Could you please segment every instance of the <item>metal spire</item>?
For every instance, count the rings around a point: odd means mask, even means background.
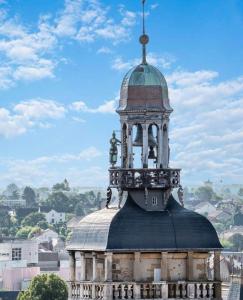
[[[143,34],[141,35],[139,40],[142,45],[142,64],[147,64],[146,57],[146,43],[147,45],[149,41],[149,37],[145,32],[145,1],[147,0],[142,0],[142,18],[143,30]]]

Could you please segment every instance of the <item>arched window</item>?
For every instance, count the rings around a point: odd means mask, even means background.
[[[133,125],[133,164],[134,168],[141,168],[142,166],[142,156],[143,138],[143,129],[141,124],[138,123]]]

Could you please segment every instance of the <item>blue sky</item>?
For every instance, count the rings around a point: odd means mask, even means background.
[[[44,0],[40,1],[22,0],[0,0],[0,187],[14,181],[20,185],[51,185],[66,178],[74,185],[87,186],[107,186],[107,177],[109,138],[113,129],[119,130],[119,116],[114,112],[118,100],[120,84],[125,73],[133,66],[140,62],[141,51],[138,40],[141,30],[141,2],[137,0],[122,1],[112,0]],[[146,11],[146,25],[150,40],[148,48],[148,61],[159,68],[166,77],[169,87],[171,105],[174,109],[171,119],[171,166],[183,168],[182,179],[183,184],[196,184],[208,179],[218,182],[233,183],[241,183],[243,179],[243,63],[243,3],[239,0],[196,0],[147,0]]]

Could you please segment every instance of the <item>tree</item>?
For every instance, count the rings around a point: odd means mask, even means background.
[[[211,188],[213,187],[207,186],[202,186],[200,187],[196,190],[195,195],[197,196],[198,200],[203,201],[211,201],[213,197],[214,193],[213,189]]]
[[[68,288],[66,284],[61,278],[54,274],[44,274],[36,276],[32,281],[28,289],[25,291],[19,294],[17,300],[68,300]]]
[[[69,183],[68,182],[66,178],[62,183],[57,183],[52,187],[53,191],[70,191]]]
[[[84,214],[83,205],[80,203],[78,203],[75,207],[75,208],[74,212],[76,216],[84,216]]]
[[[30,187],[26,186],[23,193],[22,198],[26,200],[26,206],[29,207],[35,207],[36,205],[36,195],[34,190]]]
[[[243,235],[239,234],[241,233],[237,233],[233,235],[229,238],[230,243],[231,242],[232,243],[235,250],[236,251],[241,251],[243,248]]]
[[[62,192],[53,192],[44,203],[44,205],[57,211],[66,212],[73,212],[73,208],[74,210],[72,203],[70,203],[69,198]]]
[[[33,228],[29,226],[25,226],[27,227],[23,227],[17,231],[16,236],[18,238],[23,239],[27,239],[29,235],[29,234]]]
[[[22,226],[32,226],[32,227],[36,226],[39,222],[44,221],[46,221],[45,215],[42,213],[36,212],[32,212],[34,213],[31,213],[24,218],[21,223]]]
[[[243,188],[240,188],[238,192],[238,195],[241,197],[243,197]]]

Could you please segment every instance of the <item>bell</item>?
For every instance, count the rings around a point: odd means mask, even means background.
[[[143,132],[142,127],[141,125],[137,125],[137,129],[136,136],[133,143],[133,146],[137,147],[141,147],[143,144]]]
[[[150,148],[148,156],[148,159],[156,159],[155,152],[154,153],[154,149],[151,145]]]
[[[152,126],[150,126],[148,130],[148,146],[153,148],[154,147],[157,145],[156,139],[154,138],[153,133]]]

